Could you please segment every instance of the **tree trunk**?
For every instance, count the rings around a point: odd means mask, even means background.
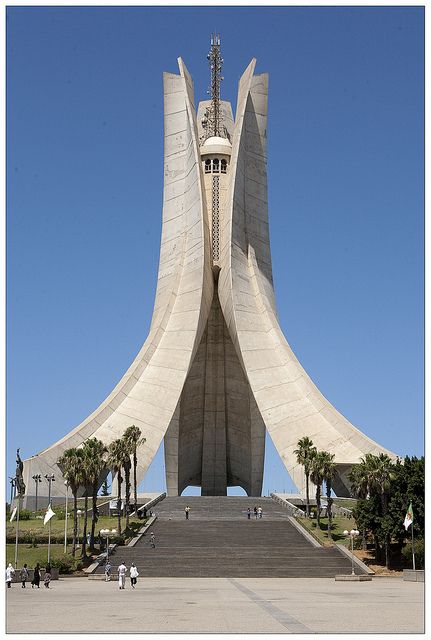
[[[385,563],[386,569],[389,569],[390,567],[390,541],[389,537],[386,537],[385,542]]]
[[[135,518],[138,514],[137,513],[138,506],[137,499],[137,452],[136,447],[135,447],[133,455],[133,465],[134,487],[134,504]]]
[[[375,551],[375,560],[377,563],[380,562],[381,554],[380,545],[377,539],[375,538],[374,537]]]
[[[117,479],[118,493],[117,506],[118,528],[118,534],[121,535],[121,485],[122,481],[121,472],[121,467],[117,472]]]
[[[364,527],[362,534],[362,550],[366,551],[367,547],[366,536],[366,530]]]
[[[306,517],[308,518],[310,514],[309,494],[309,473],[307,472],[305,473],[306,481]]]
[[[95,550],[95,544],[94,540],[95,534],[95,527],[98,520],[97,507],[97,484],[92,486],[92,519],[90,539],[90,550],[93,551]]]
[[[78,525],[77,504],[77,490],[76,488],[74,492],[73,490],[74,508],[74,514],[73,533],[73,537],[72,556],[75,557],[76,549],[77,537]]]
[[[332,524],[332,506],[333,500],[331,496],[331,483],[328,479],[326,482],[327,510],[328,522],[328,537],[331,541],[332,539],[332,530],[331,532]]]
[[[87,534],[88,512],[88,495],[87,490],[86,488],[86,492],[84,504],[84,523],[82,541],[82,549],[81,554],[84,559],[86,556]]]
[[[320,499],[321,491],[321,487],[319,483],[316,487],[316,497],[317,517],[317,524],[320,529],[320,513],[321,503]]]
[[[127,464],[124,469],[125,473],[125,498],[126,520],[126,529],[129,525],[129,521],[130,501],[130,464]]]

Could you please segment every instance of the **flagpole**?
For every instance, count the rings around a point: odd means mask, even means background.
[[[49,475],[47,474],[46,473],[45,477],[48,482],[49,487],[49,491],[48,502],[49,500],[48,508],[50,511],[51,507],[51,483],[56,480],[55,479],[54,474]],[[48,524],[49,525],[48,536],[48,555],[47,564],[50,565],[51,545],[51,521],[52,517],[50,517]]]
[[[413,525],[413,521],[412,520],[411,528],[412,546],[412,555],[413,567],[413,571],[415,571],[415,561],[414,542]]]
[[[18,565],[18,548],[19,530],[19,526],[20,506],[20,502],[21,494],[18,494],[17,512],[16,525],[16,532],[15,553],[15,569],[17,569]]]
[[[66,479],[64,483],[66,487],[66,498],[65,519],[65,524],[64,545],[64,554],[68,553],[67,552],[67,534],[68,514],[68,492],[69,484],[67,480]]]

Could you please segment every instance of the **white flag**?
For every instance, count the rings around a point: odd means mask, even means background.
[[[45,526],[54,515],[55,517],[55,514],[51,508],[51,504],[49,504],[49,505],[44,518],[44,524]]]
[[[14,507],[14,508],[10,517],[10,521],[11,523],[14,519],[16,515],[17,511],[17,507]]]

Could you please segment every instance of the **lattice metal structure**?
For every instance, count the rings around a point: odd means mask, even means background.
[[[226,137],[224,128],[222,122],[222,118],[220,106],[221,82],[223,80],[222,71],[223,59],[221,56],[221,43],[219,34],[211,36],[211,47],[207,57],[210,65],[211,81],[211,85],[207,92],[211,95],[211,104],[207,109],[202,124],[205,130],[204,140],[210,137]]]

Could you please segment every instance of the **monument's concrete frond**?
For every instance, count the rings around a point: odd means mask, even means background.
[[[241,485],[249,495],[261,495],[266,427],[286,467],[298,488],[303,491],[304,476],[293,452],[300,438],[307,434],[318,448],[334,453],[339,472],[333,486],[340,496],[348,493],[347,471],[367,452],[394,455],[361,433],[327,401],[304,371],[287,342],[278,323],[273,285],[268,220],[266,135],[267,123],[268,74],[254,75],[255,60],[251,61],[240,80],[235,121],[230,103],[220,100],[221,61],[215,39],[211,51],[212,99],[195,106],[192,80],[182,60],[178,60],[180,74],[164,73],[164,186],[163,219],[157,288],[150,332],[138,355],[117,386],[97,410],[61,440],[24,462],[24,480],[30,495],[33,474],[60,473],[56,463],[65,449],[81,445],[88,437],[97,437],[108,445],[133,423],[140,428],[146,440],[138,452],[138,480],[142,480],[164,437],[167,490],[170,495],[178,495],[189,485],[201,486],[203,495],[225,495],[228,486]],[[65,494],[63,482],[53,484],[53,495]]]
[[[219,293],[221,305],[231,336],[267,430],[289,473],[300,490],[304,490],[304,473],[294,454],[299,439],[305,435],[309,436],[317,448],[334,453],[338,473],[333,485],[338,495],[347,495],[349,491],[347,476],[352,464],[357,463],[365,453],[387,453],[392,459],[396,456],[367,437],[338,412],[320,392],[299,363],[282,332],[277,318],[273,285],[268,224],[266,160],[266,141],[268,78],[266,74],[253,76],[255,61],[252,61],[240,81],[230,169],[230,185],[225,220],[222,265],[219,281]]]
[[[48,448],[24,462],[24,474],[27,491],[31,492],[33,485],[32,474],[56,473],[61,478],[61,473],[56,463],[65,449],[78,446],[88,437],[96,437],[108,444],[120,436],[131,423],[139,427],[147,440],[138,453],[138,478],[142,478],[155,455],[173,417],[189,370],[205,329],[213,297],[213,278],[210,260],[210,236],[201,176],[201,162],[198,143],[192,81],[183,63],[179,59],[180,75],[164,73],[164,187],[163,220],[158,279],[154,309],[149,335],[133,363],[109,396],[94,412],[69,434]],[[62,495],[66,491],[62,482],[55,482],[52,487],[52,495]]]

